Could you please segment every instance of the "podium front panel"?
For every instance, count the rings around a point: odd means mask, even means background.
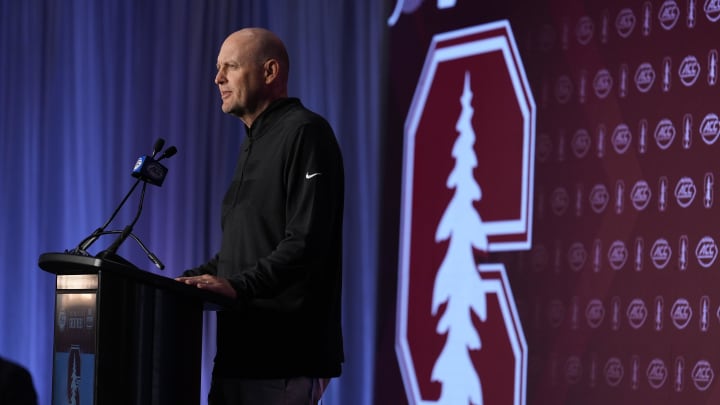
[[[57,279],[54,326],[53,374],[52,405],[80,404],[87,405],[94,404],[95,367],[96,355],[96,324],[98,275],[59,275]]]

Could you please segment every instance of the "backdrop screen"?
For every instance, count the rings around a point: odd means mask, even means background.
[[[720,3],[710,0],[628,1],[512,1],[503,3],[460,1],[393,1],[394,13],[389,22],[390,107],[388,125],[391,134],[404,134],[394,150],[403,154],[399,234],[395,344],[393,349],[399,364],[395,379],[378,380],[379,391],[402,385],[405,391],[387,395],[401,402],[437,401],[450,404],[451,379],[462,380],[460,403],[506,403],[505,395],[517,403],[555,404],[718,403],[715,378],[720,362],[720,301],[716,292],[720,283],[717,255],[720,238],[716,179],[720,179],[716,163],[720,136],[718,67]],[[470,263],[475,272],[454,272],[443,287],[445,265],[451,255],[456,270]],[[504,273],[509,281],[505,299],[493,285]],[[457,214],[452,231],[443,232],[449,211]],[[482,269],[490,264],[503,267],[496,278]],[[456,374],[444,372],[443,359],[451,358]],[[452,356],[446,353],[454,347],[464,347]],[[512,320],[515,308],[520,322]]]

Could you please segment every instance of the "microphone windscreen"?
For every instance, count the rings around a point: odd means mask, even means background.
[[[153,147],[152,154],[153,157],[162,149],[165,143],[165,140],[162,138],[158,138],[155,142]]]
[[[174,146],[169,146],[164,152],[161,158],[169,158],[173,156],[177,153],[177,148]]]

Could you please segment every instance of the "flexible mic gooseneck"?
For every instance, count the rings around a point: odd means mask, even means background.
[[[112,221],[130,196],[141,181],[141,179],[138,179],[131,188],[126,194],[120,203],[116,208],[112,214],[104,224],[100,227],[95,230],[92,234],[87,237],[74,249],[70,252],[72,253],[84,255],[88,255],[87,250],[104,232],[107,227]]]
[[[143,244],[141,240],[132,233],[133,228],[140,216],[142,211],[145,193],[148,183],[160,186],[168,170],[158,163],[161,160],[171,157],[177,153],[177,148],[173,146],[168,147],[158,159],[154,160],[155,156],[159,153],[165,143],[164,138],[158,138],[153,146],[152,157],[143,156],[139,159],[133,172],[133,176],[138,178],[109,218],[102,226],[98,228],[90,235],[81,241],[79,245],[68,253],[89,256],[87,250],[100,236],[108,234],[119,234],[118,238],[106,249],[98,254],[97,257],[121,262],[133,265],[117,255],[116,251],[129,236],[138,243],[145,254],[160,270],[164,269],[164,264]],[[116,216],[141,181],[143,185],[137,212],[132,222],[122,230],[105,230]],[[157,173],[158,167],[165,170]]]
[[[145,193],[147,186],[147,181],[143,185],[141,193],[140,200],[137,212],[132,222],[125,227],[120,233],[120,235],[105,251],[101,252],[101,256],[105,257],[109,254],[114,255],[119,247],[127,238],[132,232],[134,226],[138,220],[142,211]]]
[[[110,216],[102,226],[98,228],[90,235],[81,241],[76,248],[70,251],[71,253],[83,255],[88,255],[87,250],[103,233],[132,194],[142,179],[140,177],[132,186]],[[162,138],[158,138],[153,145],[152,156],[154,158],[164,145],[166,141]],[[177,151],[175,148],[175,154]]]

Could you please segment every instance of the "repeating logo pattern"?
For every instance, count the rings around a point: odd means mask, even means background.
[[[658,357],[652,357],[644,358],[635,354],[629,358],[613,357],[608,357],[603,364],[596,353],[590,353],[585,357],[574,355],[565,358],[562,372],[556,369],[560,366],[556,354],[551,354],[553,360],[550,364],[551,369],[550,374],[553,384],[560,385],[560,378],[568,385],[586,384],[594,388],[600,385],[617,389],[626,389],[630,391],[636,391],[645,387],[655,390],[671,390],[676,393],[680,393],[690,390],[697,392],[707,391],[713,383],[715,376],[715,371],[712,364],[704,358],[698,360],[688,368],[684,356],[676,356],[668,360]]]
[[[720,216],[715,202],[720,142],[720,89],[718,85],[718,53],[720,46],[710,38],[720,30],[720,0],[666,0],[637,2],[614,0],[584,8],[572,7],[570,1],[561,2],[562,17],[535,19],[524,48],[540,72],[534,81],[539,105],[535,204],[536,236],[533,248],[524,257],[524,274],[533,290],[527,305],[533,309],[524,314],[531,344],[534,337],[548,343],[530,366],[530,381],[536,381],[541,403],[561,403],[606,397],[608,403],[702,403],[713,386],[720,360],[709,347],[720,335],[720,301],[715,293],[720,287],[720,270],[717,258],[720,239]],[[547,392],[567,393],[555,402]]]
[[[720,270],[717,258],[720,224],[715,188],[720,131],[720,88],[718,84],[718,33],[720,29],[720,0],[611,0],[581,4],[572,0],[525,2],[522,16],[512,20],[538,108],[533,204],[533,244],[527,253],[508,252],[508,269],[531,350],[528,367],[528,403],[556,404],[575,403],[651,404],[712,403],[719,356],[713,348],[720,336]],[[439,379],[432,367],[413,357],[428,347],[413,352],[409,341],[407,356],[398,360],[411,403],[452,402],[444,394],[452,371],[464,378],[475,373],[444,367]],[[403,14],[455,9],[454,16],[472,7],[455,0],[397,0],[390,26]],[[420,318],[433,329],[449,311],[429,300],[424,305],[401,308],[409,319]],[[497,167],[494,186],[477,178],[484,205],[492,187],[519,189]],[[474,325],[479,331],[490,319],[484,311],[464,312],[474,315]],[[476,84],[490,75],[476,70],[472,75],[474,97],[484,93]],[[407,283],[407,290],[421,296],[423,288],[401,276],[399,283]],[[465,396],[452,403],[479,403],[478,396]],[[412,268],[411,279],[422,277],[422,262]],[[444,339],[432,349],[433,361],[446,345]],[[404,333],[400,324],[398,334],[411,340],[423,333]],[[488,237],[487,246],[499,246],[503,239]],[[430,308],[436,311],[437,319],[421,318]],[[489,204],[479,208],[484,224],[487,218]],[[421,220],[437,225],[436,216],[426,214]],[[506,254],[490,248],[488,260]],[[457,92],[445,96],[446,105],[457,99]],[[435,153],[431,157],[442,165],[445,158]],[[486,395],[484,403],[504,402]],[[431,181],[415,178],[416,188]],[[443,88],[459,88],[460,84],[443,83]],[[493,119],[504,127],[513,120]],[[483,346],[489,334],[479,333]],[[495,362],[496,374],[503,362]],[[481,377],[484,392],[488,380]],[[423,385],[432,380],[436,388]],[[484,231],[475,236],[484,241]],[[448,342],[455,336],[447,331]],[[434,276],[436,267],[426,271]]]

